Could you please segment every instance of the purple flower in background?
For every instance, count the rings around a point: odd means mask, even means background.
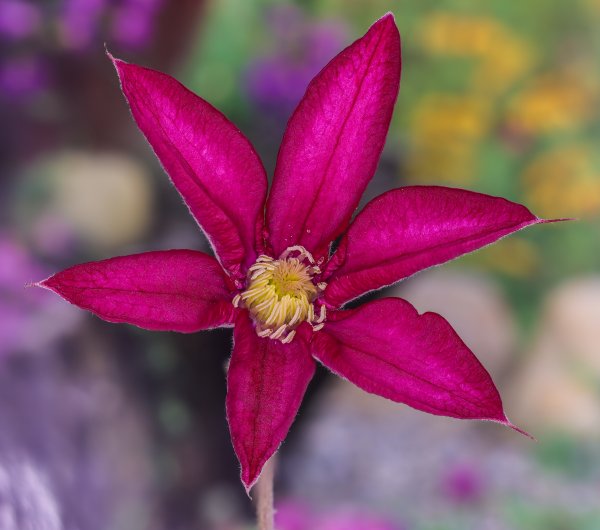
[[[18,41],[29,37],[39,30],[41,23],[41,16],[39,8],[28,2],[17,0],[0,0],[0,36],[10,40]]]
[[[310,527],[314,524],[314,515],[309,507],[299,502],[292,500],[280,503],[276,506],[275,521],[276,527],[280,530],[304,530]]]
[[[111,5],[110,0],[65,0],[61,15],[61,23],[63,43],[69,49],[82,51],[103,40],[102,34],[103,22],[108,22],[109,40],[113,39],[124,48],[133,49],[139,49],[148,45],[152,38],[156,16],[164,0],[123,0],[116,6]]]
[[[60,16],[60,23],[63,45],[69,49],[81,51],[89,47],[94,42],[98,41],[98,27],[100,18],[107,3],[107,0],[65,0],[63,4]]]
[[[146,45],[152,36],[153,24],[153,20],[146,10],[135,7],[123,6],[118,9],[115,13],[112,26],[112,37],[120,44],[131,49],[140,48]]]
[[[48,84],[48,76],[46,66],[39,57],[28,56],[20,57],[11,58],[0,64],[0,93],[7,99],[15,101],[19,101],[28,99],[36,95],[46,89]]]
[[[76,312],[39,294],[37,290],[30,289],[25,290],[23,286],[45,273],[45,269],[30,256],[26,248],[10,237],[0,233],[0,302],[0,359],[12,353],[37,351],[73,327],[80,319]]]
[[[346,41],[346,30],[340,22],[330,21],[315,23],[307,20],[299,9],[291,6],[280,6],[269,11],[268,22],[276,38],[272,51],[252,63],[247,71],[246,80],[248,95],[261,110],[274,113],[278,117],[287,118],[304,93],[305,87]]]
[[[450,467],[443,478],[442,488],[444,493],[450,500],[459,504],[466,504],[476,502],[482,499],[485,488],[484,480],[479,470],[471,466],[463,465]]]
[[[111,33],[116,42],[122,46],[131,49],[139,49],[148,45],[152,38],[154,29],[156,14],[161,6],[163,0],[132,0],[121,4],[114,13],[111,28]]]
[[[0,95],[11,101],[25,102],[42,91],[49,89],[56,58],[52,55],[54,51],[82,53],[95,49],[100,50],[104,42],[115,42],[120,48],[130,50],[142,50],[152,41],[156,19],[165,0],[62,0],[50,2],[19,0],[0,0],[0,41],[4,46],[0,63]],[[24,43],[27,47],[26,53],[22,50]]]
[[[20,346],[20,341],[28,329],[29,312],[41,298],[35,291],[31,290],[31,296],[26,298],[30,303],[23,303],[25,298],[22,286],[42,272],[41,267],[29,260],[24,248],[5,236],[0,236],[0,254],[2,258],[0,262],[0,358],[6,354],[13,351]]]

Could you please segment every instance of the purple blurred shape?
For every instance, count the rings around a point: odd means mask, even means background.
[[[41,15],[39,9],[31,3],[19,0],[0,0],[0,35],[7,39],[16,41],[24,39],[31,36],[39,30],[41,23]]]
[[[37,352],[73,328],[81,320],[75,310],[65,303],[57,304],[36,289],[26,289],[25,286],[31,282],[38,281],[48,275],[46,270],[30,256],[26,248],[10,237],[0,232],[0,305],[0,360],[10,354],[26,352]]]
[[[343,46],[347,39],[347,33],[342,23],[335,21],[314,22],[307,20],[301,10],[288,6],[282,6],[271,9],[267,16],[270,29],[276,38],[272,51],[252,63],[247,71],[246,78],[247,93],[260,110],[273,113],[277,117],[287,117],[301,98],[308,83]]]
[[[483,478],[480,472],[475,467],[466,465],[457,465],[448,469],[447,474],[443,477],[442,486],[443,491],[449,500],[459,504],[468,504],[480,501],[484,495],[485,491],[485,486]]]
[[[142,9],[146,9],[152,12],[156,12],[163,5],[165,0],[126,0],[122,2],[123,5],[127,5],[131,7],[136,7]]]
[[[46,65],[37,57],[26,56],[10,58],[0,65],[0,93],[7,99],[15,101],[26,100],[47,88],[48,80]]]
[[[138,0],[121,6],[116,10],[113,16],[111,30],[112,36],[115,41],[123,47],[134,49],[140,49],[145,47],[151,42],[153,34],[155,18],[155,11],[159,6],[158,0]]]
[[[101,16],[107,3],[107,0],[65,0],[60,15],[60,21],[61,33],[63,44],[66,48],[78,51],[82,51],[90,47],[98,38],[98,28]]]
[[[305,530],[314,526],[314,518],[310,509],[300,502],[288,500],[277,505],[275,516],[275,525],[278,530]]]

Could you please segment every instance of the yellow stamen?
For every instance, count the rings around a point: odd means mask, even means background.
[[[255,323],[258,336],[266,337],[286,343],[291,342],[296,334],[296,327],[306,320],[315,330],[322,329],[326,316],[326,306],[320,305],[317,312],[314,304],[319,294],[327,285],[323,282],[315,284],[312,278],[322,272],[310,253],[303,246],[293,246],[286,249],[277,260],[262,254],[248,270],[248,281],[246,290],[236,295],[233,300],[234,307],[242,305],[248,309]]]

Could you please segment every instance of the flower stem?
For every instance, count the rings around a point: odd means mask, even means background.
[[[257,510],[258,530],[274,530],[273,486],[275,466],[275,457],[272,457],[265,465],[256,486],[257,490]]]

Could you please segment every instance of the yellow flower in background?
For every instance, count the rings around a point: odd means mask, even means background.
[[[544,75],[530,82],[523,91],[514,98],[510,105],[507,118],[511,127],[530,134],[554,132],[573,128],[585,121],[594,105],[594,96],[591,87],[586,86],[585,80],[572,74],[556,72]]]
[[[530,68],[533,60],[533,52],[528,43],[499,21],[489,17],[468,15],[446,12],[437,12],[425,18],[418,33],[421,38],[421,44],[428,53],[435,55],[473,58],[477,63],[472,79],[473,89],[485,91],[487,93],[502,93]]]
[[[480,98],[470,95],[459,95],[440,93],[430,93],[420,99],[413,115],[413,133],[424,137],[431,138],[435,141],[456,139],[471,142],[479,140],[488,133],[491,122],[491,115],[488,103]]]
[[[475,73],[473,81],[474,89],[493,94],[501,94],[510,88],[515,82],[529,71],[534,61],[534,54],[528,43],[506,30],[506,34],[502,36],[500,41],[483,56],[479,67]]]
[[[434,93],[423,96],[419,101],[410,119],[411,133],[411,145],[407,159],[407,173],[409,180],[418,182],[435,180],[448,183],[463,184],[472,180],[476,167],[476,150],[478,142],[488,133],[491,123],[491,114],[488,102],[470,95],[457,95]]]
[[[523,172],[522,181],[528,204],[542,217],[551,213],[556,216],[588,216],[600,214],[600,172],[594,158],[594,152],[591,147],[583,145],[577,145],[559,148],[544,154],[533,161]]]
[[[421,42],[425,50],[433,54],[463,56],[482,56],[488,54],[494,47],[498,46],[499,40],[503,35],[504,27],[494,19],[488,17],[468,15],[439,11],[431,14],[424,19],[418,34],[421,38]]]

